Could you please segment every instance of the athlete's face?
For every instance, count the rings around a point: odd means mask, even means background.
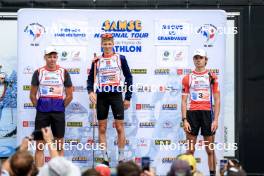
[[[113,52],[113,48],[114,44],[112,40],[105,40],[101,42],[101,47],[103,48],[103,52],[106,54],[111,54]]]
[[[205,67],[207,62],[207,58],[203,56],[202,56],[197,55],[193,57],[194,64],[196,68],[204,68]]]
[[[55,68],[56,66],[57,60],[58,58],[57,53],[49,53],[51,54],[46,54],[44,57],[46,61],[46,66],[49,68]]]

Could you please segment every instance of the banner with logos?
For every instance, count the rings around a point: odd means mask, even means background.
[[[66,110],[66,129],[65,140],[66,144],[76,144],[71,149],[65,151],[66,157],[81,166],[92,166],[93,160],[99,163],[102,159],[97,145],[85,149],[85,144],[98,144],[98,124],[93,122],[94,108],[89,102],[86,86],[86,82],[94,53],[101,55],[100,35],[104,33],[112,33],[114,37],[114,48],[115,52],[125,55],[133,75],[134,91],[131,102],[131,107],[125,111],[125,123],[126,141],[125,154],[127,158],[139,162],[142,156],[151,156],[151,166],[155,168],[158,175],[166,174],[177,155],[185,152],[185,134],[182,128],[181,119],[181,81],[184,75],[190,73],[193,68],[192,54],[196,48],[202,48],[207,51],[209,59],[207,67],[219,76],[220,88],[224,96],[224,88],[222,84],[225,53],[225,40],[224,29],[226,25],[226,15],[224,11],[218,10],[80,10],[23,9],[18,12],[18,57],[19,61],[18,76],[18,111],[20,115],[18,119],[18,143],[25,136],[30,134],[33,130],[36,111],[29,98],[30,81],[34,70],[44,65],[43,50],[48,46],[55,46],[59,52],[58,64],[67,69],[71,76],[74,87],[74,96],[73,100]],[[113,118],[111,110],[108,117],[107,137],[108,143],[108,152],[110,156],[111,166],[117,166],[117,137],[113,123]],[[207,174],[208,171],[206,150],[197,150],[195,154],[198,164],[198,169]],[[223,118],[220,114],[219,128],[216,134],[216,144],[223,142]],[[222,158],[223,150],[216,150],[218,160]],[[203,139],[199,136],[198,147],[203,148]],[[50,160],[47,155],[46,161]]]

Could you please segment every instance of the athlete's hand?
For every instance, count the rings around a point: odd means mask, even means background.
[[[123,105],[124,105],[124,109],[127,110],[130,106],[130,101],[126,100],[124,100]]]
[[[29,143],[33,140],[33,136],[31,136],[27,137],[23,138],[23,139],[20,146],[19,145],[19,150],[22,151],[27,151],[28,149]]]
[[[217,130],[218,126],[218,121],[216,121],[214,120],[211,125],[211,131],[214,132]]]
[[[185,119],[183,123],[184,131],[190,133],[191,131],[191,127],[188,121],[186,120]]]
[[[92,104],[96,104],[96,94],[94,92],[90,92],[89,94],[89,98],[92,103]]]
[[[47,142],[47,143],[52,141],[53,139],[53,135],[50,127],[44,127],[46,128],[41,128],[41,129],[43,136],[44,141]]]

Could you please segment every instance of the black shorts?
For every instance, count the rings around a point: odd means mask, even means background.
[[[51,129],[54,137],[59,138],[63,138],[65,133],[65,113],[63,112],[43,112],[37,111],[36,115],[35,124],[35,130],[39,130],[42,128],[46,127],[51,126]]]
[[[110,105],[113,113],[114,119],[119,120],[124,120],[124,110],[122,94],[121,92],[104,92],[102,93],[97,93],[97,119],[99,120],[103,120],[107,119],[109,110]]]
[[[187,111],[187,120],[189,123],[191,127],[191,132],[190,134],[197,136],[199,132],[199,131],[201,127],[201,135],[206,136],[211,136],[215,134],[215,131],[213,134],[211,131],[211,127],[212,121],[210,111],[206,110],[195,110],[191,111]]]

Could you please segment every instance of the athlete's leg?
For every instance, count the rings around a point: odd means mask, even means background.
[[[107,124],[107,119],[103,120],[98,120],[99,130],[98,128],[99,134],[99,143],[104,146],[104,149],[102,150],[103,158],[105,161],[108,161],[107,148],[106,134]]]
[[[125,159],[124,154],[125,140],[126,142],[125,137],[124,122],[123,120],[115,120],[115,125],[118,136],[118,142],[119,156],[118,160],[120,161],[124,161]]]
[[[201,133],[204,137],[206,151],[208,156],[208,165],[210,173],[210,175],[215,175],[216,167],[216,163],[214,147],[214,138],[215,132],[214,134],[211,130],[212,119],[211,118],[210,111],[201,111],[202,115],[201,114],[202,119],[201,124]]]
[[[187,150],[187,154],[191,154],[194,155],[195,149],[195,145],[197,140],[197,136],[193,135],[189,133],[186,133],[187,143],[188,145]]]
[[[210,172],[215,172],[216,170],[216,161],[214,147],[214,136],[204,136],[205,146],[208,157],[208,165]]]
[[[104,147],[102,151],[103,160],[108,162],[107,145],[106,135],[107,125],[107,120],[109,109],[108,95],[109,96],[107,93],[98,93],[97,96],[97,103],[96,108],[98,124],[98,133],[100,146],[104,146]]]
[[[59,156],[64,156],[64,143],[65,125],[65,113],[63,112],[52,112],[50,113],[51,121],[51,129],[57,146],[57,150],[59,154]]]
[[[125,138],[124,121],[124,109],[123,102],[122,93],[114,93],[116,94],[112,94],[110,101],[111,106],[113,113],[115,121],[115,125],[117,133],[118,139],[118,151],[119,155],[118,156],[118,160],[119,162],[123,162],[125,159],[124,152],[125,142]]]
[[[187,121],[189,124],[191,128],[190,133],[186,131],[186,133],[188,148],[187,153],[190,154],[194,155],[195,150],[195,146],[197,139],[197,137],[199,133],[200,128],[199,113],[198,111],[187,111]]]

